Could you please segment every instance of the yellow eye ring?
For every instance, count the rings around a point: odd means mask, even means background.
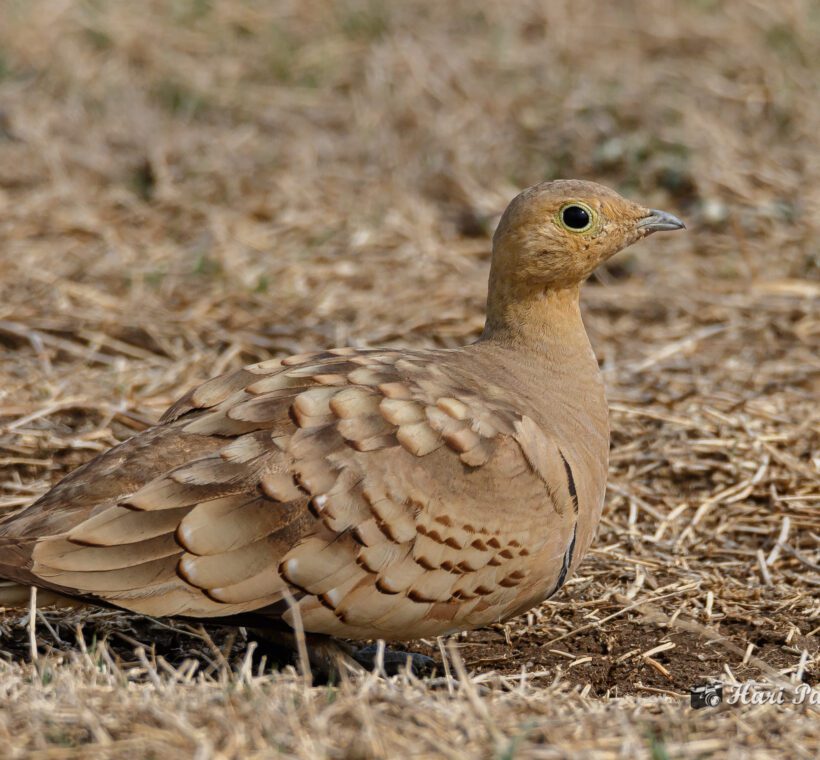
[[[578,233],[588,232],[593,226],[596,216],[595,212],[587,205],[581,202],[573,201],[562,206],[558,213],[558,223],[569,232]]]

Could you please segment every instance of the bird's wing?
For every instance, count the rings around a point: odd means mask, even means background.
[[[65,479],[35,504],[0,525],[0,576],[154,615],[224,617],[248,611],[283,611],[282,598],[293,596],[307,631],[354,637],[410,638],[480,625],[526,609],[562,584],[572,559],[578,507],[572,475],[558,445],[503,392],[489,389],[481,370],[457,352],[402,352],[341,350],[260,363],[206,382],[173,405],[157,426],[100,456]],[[283,614],[292,623],[293,608]]]

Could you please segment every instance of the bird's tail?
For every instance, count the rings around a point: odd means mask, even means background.
[[[29,607],[31,596],[31,586],[38,586],[37,607],[54,606],[76,606],[81,603],[62,594],[56,589],[44,588],[44,582],[32,574],[29,568],[32,542],[6,538],[0,533],[0,608]]]
[[[21,608],[28,607],[31,602],[31,586],[11,581],[0,581],[0,608]],[[54,606],[63,607],[72,607],[83,606],[82,602],[74,600],[52,591],[40,588],[37,592],[36,603],[38,607]]]

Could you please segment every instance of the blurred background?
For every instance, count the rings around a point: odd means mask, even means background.
[[[566,661],[538,646],[550,637],[657,589],[669,614],[723,627],[743,653],[749,635],[771,667],[812,674],[800,652],[817,653],[816,567],[820,562],[818,391],[820,340],[820,4],[814,0],[515,0],[339,0],[142,0],[0,0],[0,509],[24,506],[72,467],[153,421],[176,396],[199,380],[250,361],[331,345],[460,345],[481,333],[492,230],[506,203],[523,187],[550,178],[585,178],[611,185],[638,202],[682,216],[689,232],[656,236],[614,258],[583,291],[585,318],[608,385],[613,431],[609,497],[597,544],[563,597],[545,606],[497,650],[515,672],[531,657],[548,669]],[[650,649],[664,633],[623,616],[582,642],[596,657],[570,674],[598,696],[639,683],[686,690],[698,674],[721,671],[694,634],[682,634],[663,671],[615,655]],[[746,659],[733,665],[739,678],[753,671]]]
[[[820,5],[810,0],[681,0],[454,2],[363,0],[170,0],[127,3],[110,0],[0,0],[0,309],[27,324],[48,312],[51,327],[69,324],[109,334],[116,320],[124,338],[154,348],[180,334],[176,323],[166,335],[161,323],[189,322],[188,349],[212,346],[247,328],[263,332],[241,349],[288,350],[296,343],[407,341],[417,331],[445,346],[479,331],[490,234],[501,211],[517,190],[545,179],[576,176],[607,183],[640,202],[684,216],[691,234],[658,238],[616,259],[600,279],[637,278],[657,292],[667,287],[739,290],[818,278],[820,196]],[[185,309],[207,292],[207,308],[192,314]],[[148,312],[163,316],[151,331],[145,325]]]

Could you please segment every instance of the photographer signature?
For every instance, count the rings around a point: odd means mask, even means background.
[[[820,689],[803,683],[788,691],[785,687],[764,688],[754,681],[749,681],[741,684],[728,687],[725,702],[730,705],[804,705],[820,706]],[[690,688],[690,706],[696,710],[708,707],[716,707],[724,701],[724,683],[715,681]]]

